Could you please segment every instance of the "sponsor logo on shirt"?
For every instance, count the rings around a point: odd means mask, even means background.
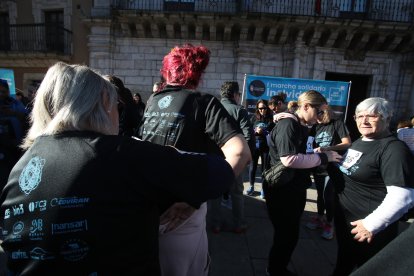
[[[58,207],[67,208],[75,208],[82,207],[87,203],[89,202],[90,198],[86,197],[82,198],[74,197],[68,197],[66,198],[53,198],[50,202],[51,207],[60,206]]]
[[[78,239],[72,239],[65,241],[61,248],[60,254],[62,255],[65,260],[74,262],[83,259],[87,255],[89,251],[89,247],[87,243],[85,241]]]
[[[18,216],[24,214],[24,211],[23,204],[18,204],[20,205],[16,205],[12,207],[13,213],[14,216]]]
[[[29,257],[27,253],[27,252],[19,250],[17,251],[15,251],[11,252],[11,258],[16,260],[17,259],[28,259]]]
[[[77,221],[65,223],[52,224],[52,235],[59,234],[71,233],[76,232],[87,231],[87,220],[79,220],[81,221]]]
[[[28,195],[34,190],[37,188],[41,180],[42,174],[42,167],[43,169],[46,160],[36,156],[32,158],[24,168],[19,178],[19,186],[21,190],[24,194]]]
[[[21,221],[16,222],[13,226],[13,231],[12,229],[13,235],[18,235],[23,231],[24,227],[24,223]]]
[[[42,240],[43,235],[44,237],[43,228],[43,219],[35,219],[33,220],[32,221],[32,226],[30,227],[29,238],[31,240]]]
[[[12,228],[11,235],[8,240],[12,242],[21,241],[22,237],[21,232],[23,231],[24,227],[24,223],[21,221],[19,221],[15,223]]]
[[[55,257],[52,253],[48,252],[42,248],[38,247],[34,247],[32,251],[30,251],[30,255],[31,259],[36,260],[45,260],[54,259]]]
[[[4,219],[9,219],[11,214],[11,212],[9,208],[5,209],[5,212]]]
[[[41,201],[30,202],[29,205],[29,212],[34,212],[37,208],[39,211],[43,211],[46,210],[47,206],[47,200],[39,200]]]

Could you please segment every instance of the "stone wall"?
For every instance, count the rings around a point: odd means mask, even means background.
[[[90,66],[100,70],[104,73],[117,75],[123,80],[126,86],[134,92],[140,92],[145,101],[149,96],[154,82],[159,81],[160,76],[159,71],[162,65],[162,59],[174,46],[189,43],[196,45],[203,44],[211,50],[211,58],[210,63],[206,70],[198,89],[218,96],[221,84],[227,80],[237,80],[242,88],[244,74],[253,74],[286,77],[293,77],[309,79],[325,79],[326,72],[366,75],[370,76],[372,80],[368,89],[368,96],[385,97],[391,101],[397,109],[397,118],[414,115],[413,106],[406,104],[413,101],[413,69],[408,67],[403,61],[403,55],[389,52],[368,52],[363,60],[344,60],[345,50],[341,49],[322,47],[309,47],[300,43],[292,44],[277,45],[254,41],[211,41],[150,38],[114,37],[111,32],[110,23],[92,27],[89,44],[90,50]]]

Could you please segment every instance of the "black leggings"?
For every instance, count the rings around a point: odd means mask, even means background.
[[[268,188],[265,181],[263,187],[265,192],[267,209],[269,217],[273,225],[273,243],[269,253],[268,262],[268,270],[271,275],[283,275],[286,271],[292,254],[297,244],[299,237],[300,223],[300,219],[303,213],[306,201],[306,189],[301,187],[295,183],[290,183],[282,188]]]

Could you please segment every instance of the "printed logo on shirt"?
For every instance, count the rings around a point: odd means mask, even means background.
[[[32,221],[32,226],[30,227],[29,238],[31,240],[42,240],[43,235],[44,237],[43,228],[43,219],[35,219],[33,220]]]
[[[307,143],[306,153],[314,153],[313,149],[313,145],[314,137],[312,136],[308,136]]]
[[[33,212],[38,209],[40,211],[45,211],[47,207],[47,200],[39,200],[41,201],[30,202],[29,205],[29,211],[32,212]]]
[[[89,247],[87,243],[85,241],[78,239],[72,239],[65,241],[61,248],[60,254],[62,255],[65,260],[75,262],[83,259],[87,255],[89,251]]]
[[[7,236],[8,234],[8,230],[7,230],[3,228],[2,230],[2,234],[3,236]]]
[[[9,219],[11,214],[11,212],[9,208],[5,209],[5,212],[4,219]]]
[[[321,147],[331,146],[330,145],[332,140],[332,136],[328,133],[329,132],[323,131],[315,137],[315,142]]]
[[[55,257],[53,254],[53,253],[48,252],[45,250],[39,247],[35,247],[31,252],[30,250],[30,255],[31,259],[36,260],[45,260],[54,259]]]
[[[162,98],[158,101],[158,106],[160,109],[164,109],[169,107],[173,99],[174,98],[170,95],[169,95],[167,96],[166,96]]]
[[[23,231],[24,227],[24,223],[21,221],[19,221],[14,224],[12,229],[13,235],[17,236],[18,235]]]
[[[348,149],[344,157],[343,161],[339,163],[339,168],[343,173],[347,175],[351,175],[354,172],[360,167],[355,165],[357,164],[357,163],[360,159],[361,158],[363,153],[352,149]]]
[[[18,204],[20,205],[16,205],[12,207],[13,213],[14,216],[18,216],[24,214],[24,211],[23,204]]]
[[[81,221],[77,221],[65,223],[52,224],[52,235],[59,234],[71,233],[76,232],[80,232],[87,231],[87,220],[79,220]]]
[[[91,200],[90,199],[89,197],[80,198],[76,197],[67,197],[65,198],[53,198],[50,202],[51,207],[60,206],[58,207],[67,208],[77,208],[82,207]]]
[[[12,230],[11,236],[9,237],[9,241],[14,242],[23,240],[22,239],[21,231],[22,232],[24,228],[24,223],[22,221],[18,221],[13,225]]]
[[[41,180],[42,174],[42,167],[43,169],[46,160],[39,157],[33,157],[24,168],[19,178],[19,184],[21,191],[27,195],[28,195],[34,190],[37,188]]]
[[[17,250],[19,251],[15,251],[11,252],[11,258],[15,260],[22,259],[29,259],[29,257],[26,251],[25,251]]]

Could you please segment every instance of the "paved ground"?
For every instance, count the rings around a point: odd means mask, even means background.
[[[236,234],[229,232],[221,232],[217,235],[208,230],[210,251],[212,262],[210,276],[257,276],[266,275],[265,270],[267,262],[267,256],[272,240],[272,226],[267,216],[265,202],[259,197],[253,197],[245,196],[245,207],[246,217],[249,227],[245,234]],[[308,230],[304,225],[312,214],[316,212],[316,190],[312,188],[308,190],[308,198],[304,214],[302,218],[302,224],[299,243],[293,255],[290,265],[290,270],[302,276],[319,276],[330,275],[333,270],[336,259],[336,244],[335,240],[327,241],[320,237],[321,230]],[[225,223],[231,226],[231,211],[223,207],[222,210],[225,214]],[[256,190],[260,191],[260,185],[256,183]],[[245,191],[249,185],[245,181]]]
[[[245,234],[235,234],[231,232],[221,232],[217,234],[212,233],[209,227],[209,247],[212,260],[210,276],[261,276],[266,275],[265,270],[267,263],[267,256],[272,240],[272,227],[266,212],[265,201],[257,197],[253,197],[245,196],[245,207],[246,217],[249,227]],[[307,201],[304,214],[302,218],[302,222],[299,242],[293,254],[289,268],[293,272],[300,276],[324,276],[331,275],[336,261],[336,242],[335,238],[329,241],[320,237],[321,230],[310,230],[305,227],[305,223],[309,220],[310,216],[316,213],[316,191],[313,187],[308,190]],[[228,225],[231,225],[231,211],[223,207],[224,216]],[[256,190],[260,192],[260,185],[256,183]],[[402,223],[402,229],[406,227],[407,223]],[[245,191],[249,185],[245,182]]]

